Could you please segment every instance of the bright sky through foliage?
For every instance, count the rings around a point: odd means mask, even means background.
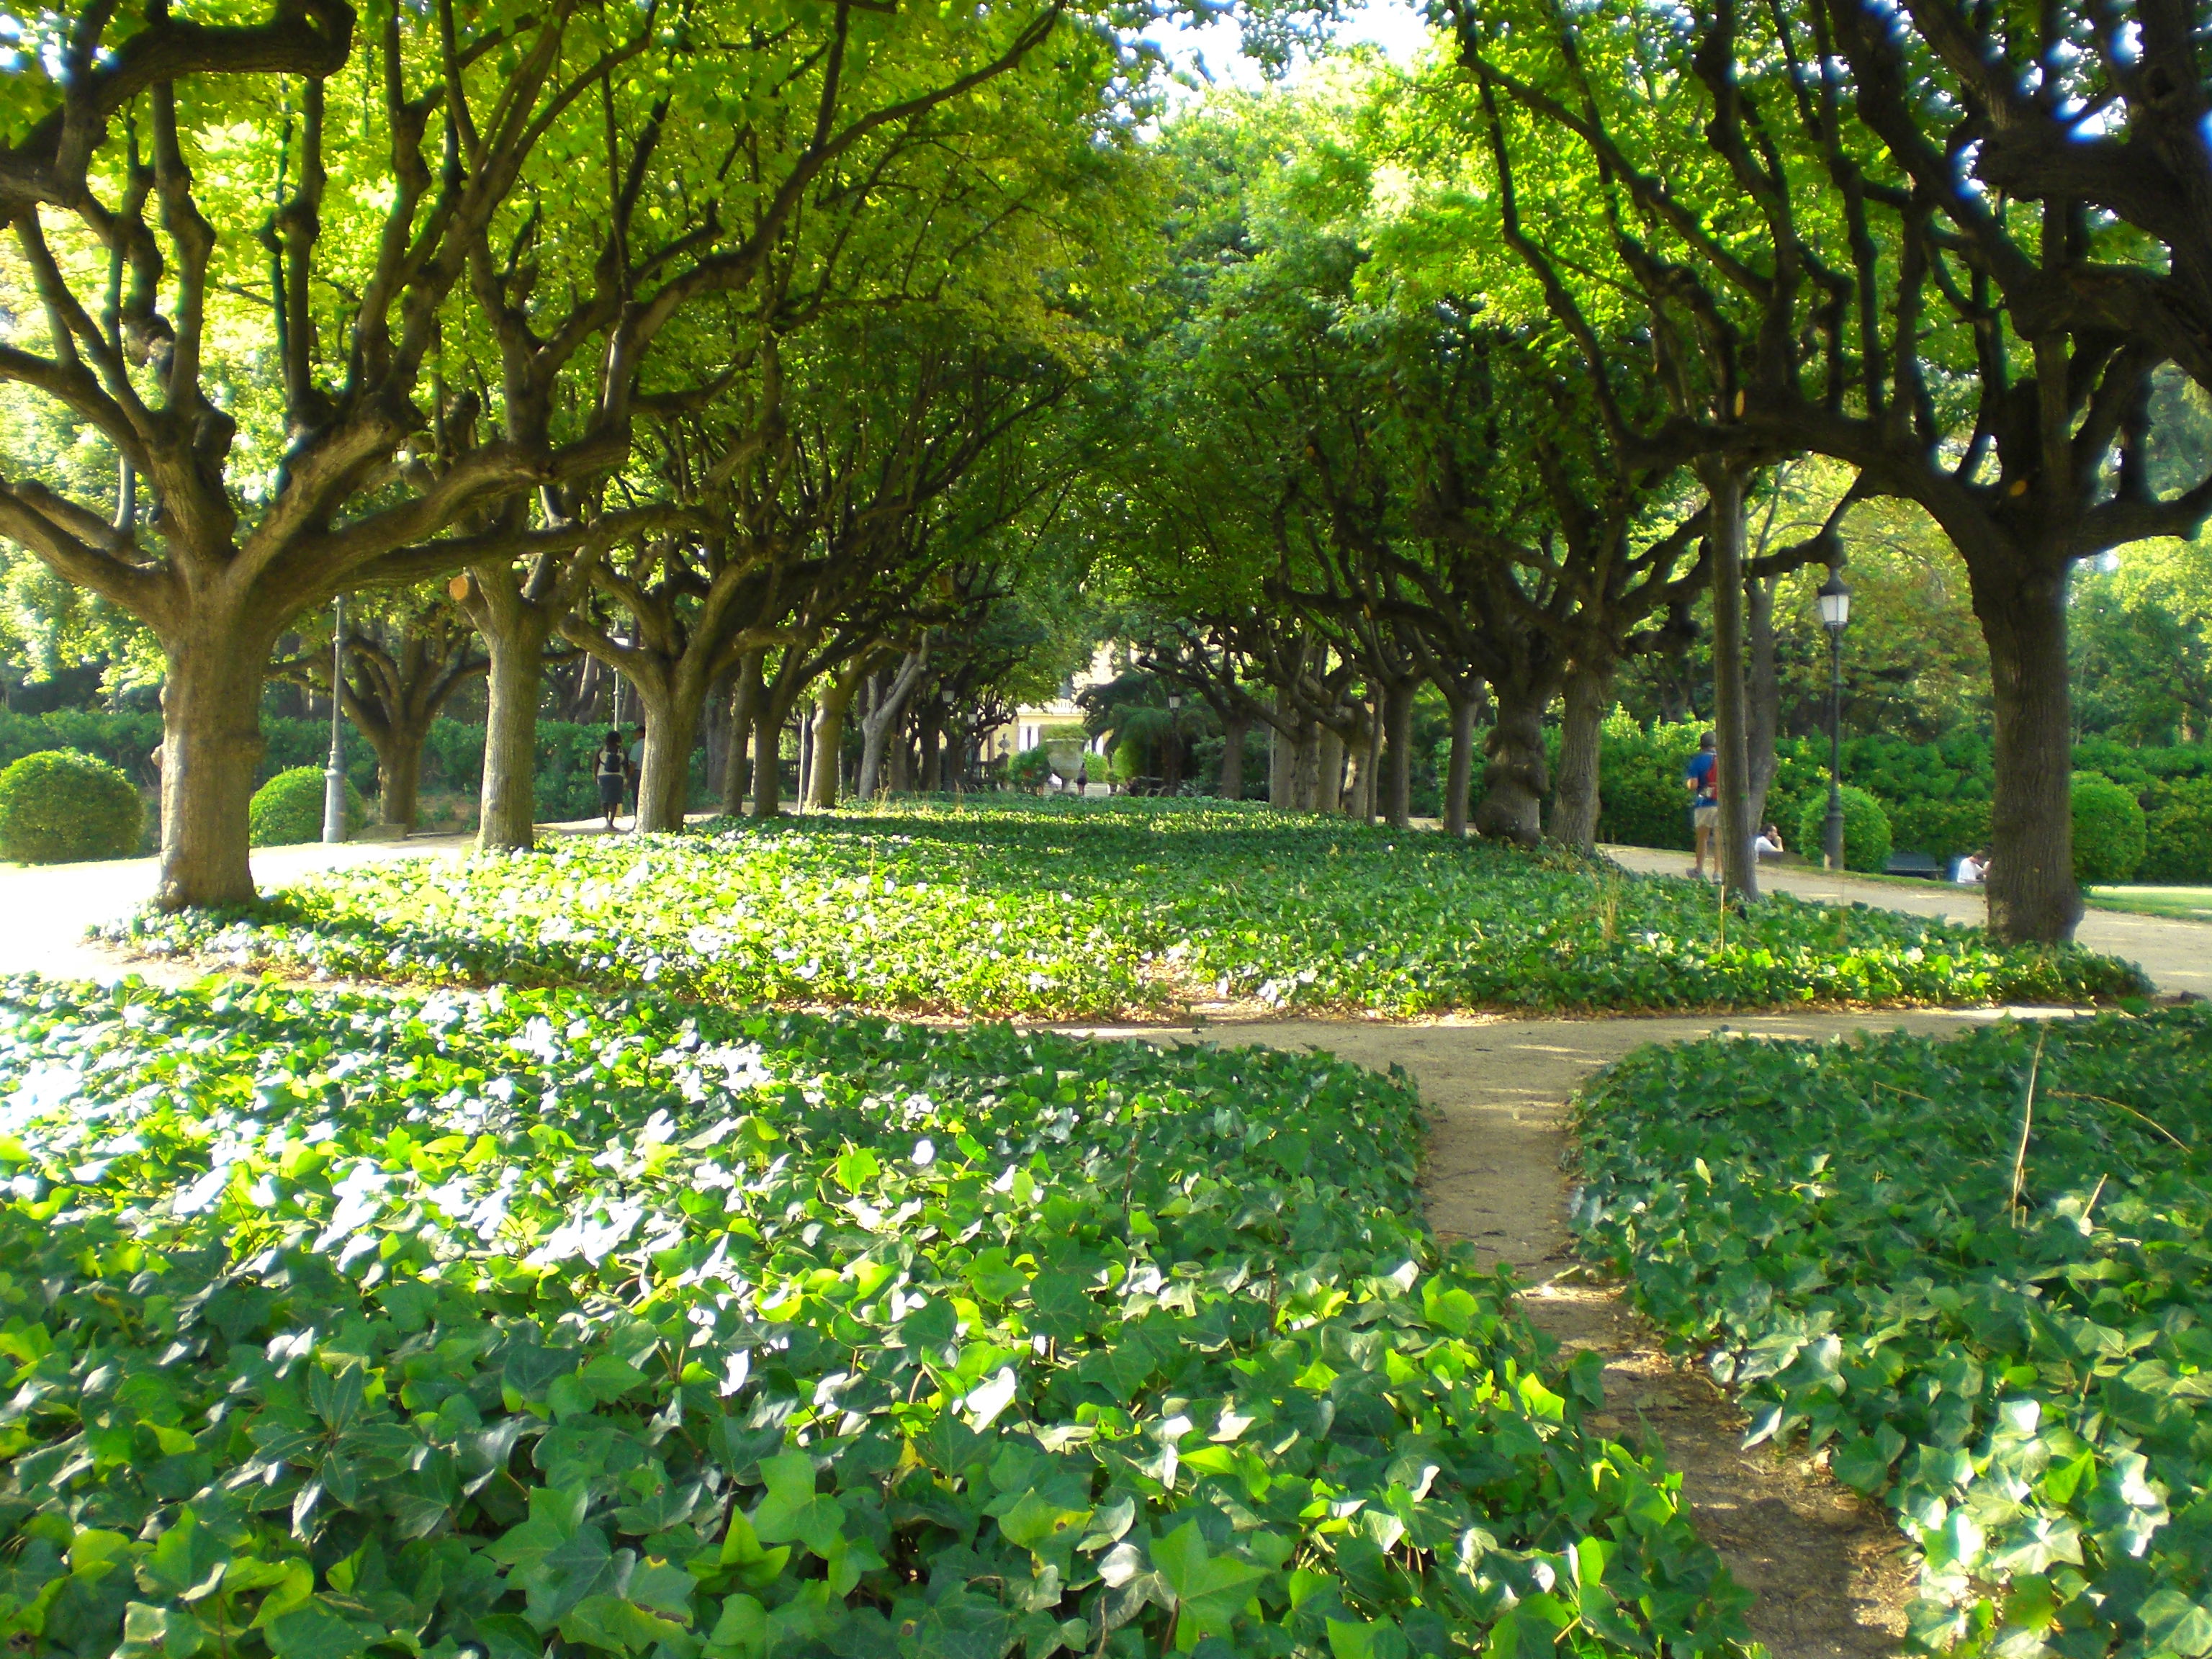
[[[1196,27],[1165,25],[1149,32],[1178,68],[1200,69],[1217,81],[1254,85],[1261,80],[1259,68],[1238,52],[1238,27],[1231,21]],[[1379,46],[1395,61],[1408,63],[1427,45],[1431,32],[1415,0],[1365,0],[1335,29],[1335,40],[1345,45],[1370,43]]]

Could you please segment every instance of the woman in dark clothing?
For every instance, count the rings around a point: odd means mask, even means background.
[[[605,827],[610,833],[615,830],[617,817],[623,801],[628,775],[628,758],[619,729],[610,730],[596,756],[595,773],[599,801],[605,818]]]

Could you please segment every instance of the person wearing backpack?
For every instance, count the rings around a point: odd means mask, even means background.
[[[619,729],[610,729],[596,754],[595,774],[599,801],[607,832],[614,831],[617,817],[623,802],[628,783],[628,760]]]

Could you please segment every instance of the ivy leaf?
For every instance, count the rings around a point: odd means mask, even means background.
[[[362,1659],[368,1646],[356,1626],[327,1607],[319,1596],[273,1620],[265,1629],[270,1650],[280,1659]]]
[[[768,1492],[750,1518],[752,1528],[763,1544],[777,1544],[797,1540],[819,1556],[827,1556],[839,1536],[846,1512],[836,1498],[816,1494],[817,1471],[811,1455],[796,1450],[761,1460],[760,1468]]]
[[[1226,1633],[1243,1605],[1251,1599],[1254,1586],[1267,1576],[1266,1569],[1233,1557],[1209,1555],[1195,1522],[1186,1523],[1152,1546],[1152,1565],[1179,1606],[1178,1631],[1187,1627],[1199,1636]]]

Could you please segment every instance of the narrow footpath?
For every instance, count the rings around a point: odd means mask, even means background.
[[[1188,1027],[1066,1028],[1099,1036],[1322,1049],[1375,1069],[1404,1066],[1432,1109],[1424,1183],[1427,1218],[1442,1238],[1470,1240],[1487,1263],[1509,1267],[1526,1285],[1523,1302],[1533,1321],[1570,1349],[1593,1348],[1604,1357],[1607,1406],[1598,1426],[1632,1442],[1655,1431],[1682,1479],[1699,1529],[1756,1600],[1749,1616],[1753,1632],[1777,1659],[1882,1659],[1900,1650],[1913,1578],[1902,1535],[1879,1508],[1838,1484],[1802,1449],[1741,1449],[1745,1417],[1699,1367],[1672,1360],[1657,1330],[1627,1305],[1620,1286],[1589,1272],[1574,1255],[1566,1223],[1571,1185],[1566,1101],[1593,1072],[1649,1042],[1680,1042],[1724,1030],[1748,1038],[1842,1038],[1859,1031],[1955,1032],[2003,1014],[1998,1011],[1523,1021],[1474,1017],[1419,1025],[1301,1019]]]

